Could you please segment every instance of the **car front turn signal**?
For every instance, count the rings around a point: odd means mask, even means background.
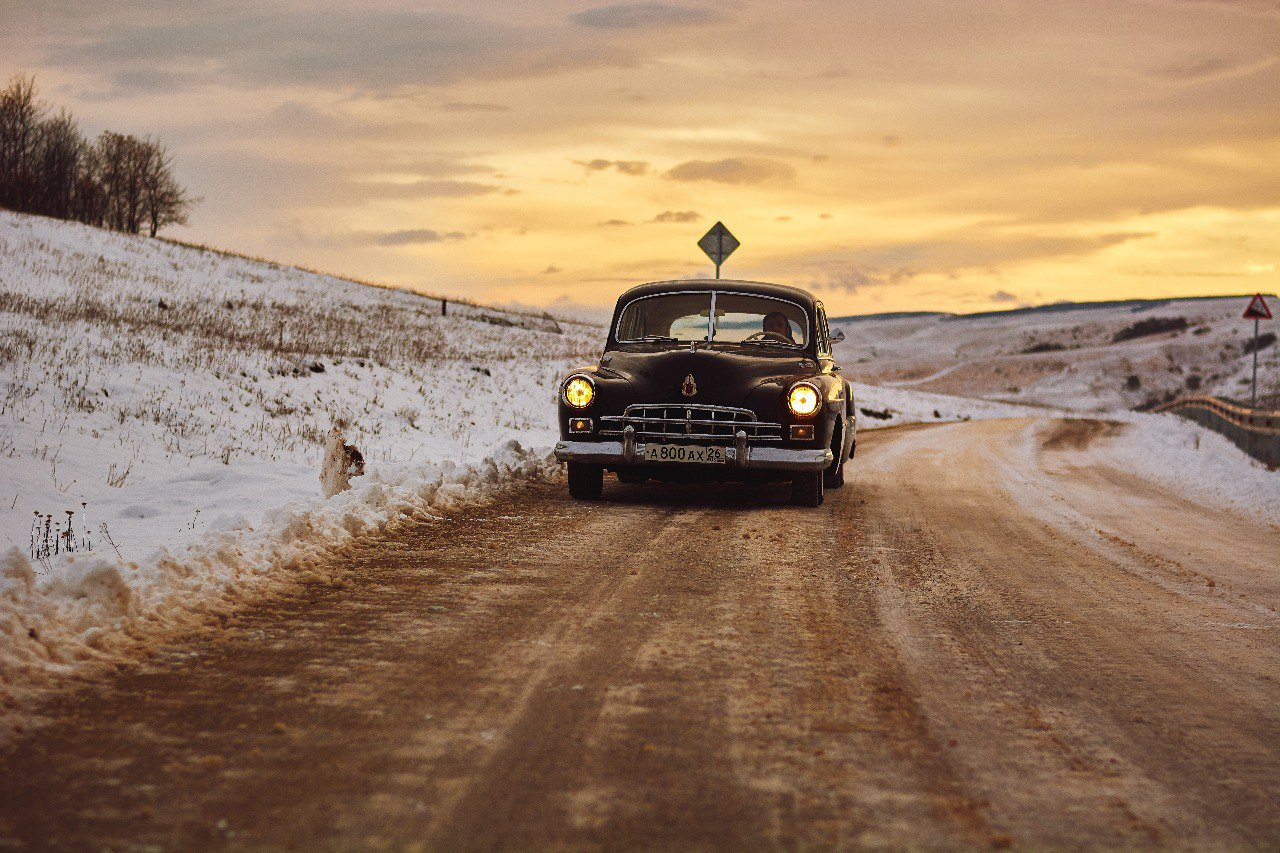
[[[787,398],[788,406],[792,413],[801,417],[805,417],[813,415],[819,409],[820,395],[816,387],[808,383],[798,383],[789,390]]]
[[[565,384],[563,390],[563,396],[567,404],[578,409],[586,408],[595,398],[595,389],[593,383],[587,378],[583,376],[573,376]]]

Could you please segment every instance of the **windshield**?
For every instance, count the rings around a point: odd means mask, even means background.
[[[619,318],[617,336],[619,341],[669,341],[685,343],[708,340],[709,318],[713,297],[715,303],[714,342],[750,345],[804,346],[807,340],[807,315],[801,307],[785,300],[757,295],[717,291],[713,293],[673,293],[636,299],[625,306]]]

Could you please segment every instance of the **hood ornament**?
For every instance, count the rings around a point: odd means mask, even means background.
[[[696,382],[692,374],[690,374],[685,377],[682,387],[682,394],[686,397],[694,397],[697,393],[697,387]]]

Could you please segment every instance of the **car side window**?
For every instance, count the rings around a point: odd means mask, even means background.
[[[831,353],[830,339],[825,310],[820,302],[815,305],[816,311],[816,320],[817,350],[819,355],[829,357]]]

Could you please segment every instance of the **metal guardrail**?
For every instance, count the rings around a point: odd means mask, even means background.
[[[1156,413],[1165,412],[1175,412],[1184,408],[1198,408],[1207,410],[1216,414],[1228,422],[1253,432],[1267,433],[1280,435],[1280,411],[1255,409],[1231,403],[1215,397],[1205,396],[1185,396],[1155,407],[1151,411]]]
[[[1250,408],[1209,396],[1186,396],[1155,407],[1150,411],[1174,413],[1194,420],[1206,427],[1222,434],[1251,456],[1272,467],[1280,466],[1280,411]]]

